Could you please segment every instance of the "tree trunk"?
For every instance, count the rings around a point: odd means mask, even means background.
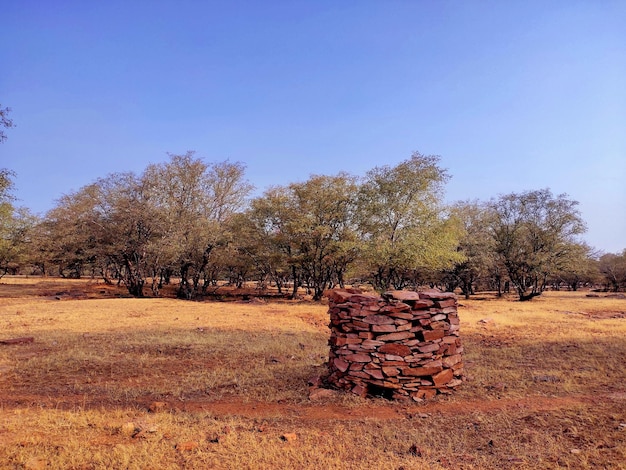
[[[292,271],[293,287],[292,292],[290,297],[293,301],[297,296],[298,286],[299,281],[298,283],[297,269],[295,265],[292,265]]]
[[[130,294],[135,297],[142,298],[144,297],[143,288],[145,281],[142,276],[139,270],[139,260],[136,264],[131,261],[130,256],[125,256],[124,263],[125,270],[124,281]]]
[[[536,297],[541,295],[541,292],[531,292],[528,294],[520,294],[519,301],[527,301],[532,300],[532,298]]]
[[[143,298],[144,296],[143,290],[144,282],[143,280],[136,280],[138,281],[133,281],[128,284],[127,287],[130,294],[135,297],[139,298]]]

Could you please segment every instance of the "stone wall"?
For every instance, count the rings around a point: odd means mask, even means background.
[[[330,374],[327,381],[330,385],[364,396],[377,395],[395,399],[411,399],[418,401],[434,397],[438,393],[449,393],[462,382],[463,366],[456,295],[432,290],[418,293],[409,291],[390,291],[381,295],[362,292],[356,289],[335,289],[324,292],[329,299],[330,327],[331,331],[329,361]]]

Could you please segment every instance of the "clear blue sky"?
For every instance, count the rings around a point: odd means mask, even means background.
[[[447,186],[446,200],[476,199],[487,200],[500,194],[548,187],[578,201],[589,229],[585,238],[594,248],[613,253],[626,248],[626,1],[620,0],[370,1],[366,0],[254,1],[125,1],[0,0],[0,105],[11,107],[16,128],[7,130],[8,140],[0,146],[0,166],[14,169],[19,203],[43,214],[62,195],[118,170],[141,172],[147,164],[167,160],[167,154],[193,150],[208,161],[236,160],[246,163],[248,179],[261,191],[272,185],[304,180],[311,174],[334,174],[342,170],[361,175],[374,166],[399,163],[414,151],[438,155],[452,177]]]

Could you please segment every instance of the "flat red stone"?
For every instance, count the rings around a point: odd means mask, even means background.
[[[388,343],[383,345],[378,348],[378,352],[386,354],[394,355],[403,357],[411,354],[411,350],[409,347],[402,344]]]
[[[417,292],[404,290],[389,290],[391,291],[386,291],[383,295],[388,298],[392,298],[396,300],[405,301],[415,301],[420,300],[420,296]]]
[[[436,374],[443,369],[440,367],[422,367],[412,368],[406,367],[401,369],[402,375],[407,376],[430,376]],[[452,373],[452,371],[449,372]]]
[[[363,320],[363,322],[375,325],[392,324],[394,324],[394,319],[388,316],[384,315],[367,315]]]
[[[444,369],[444,370],[432,376],[433,382],[435,386],[439,387],[444,385],[453,379],[453,371],[450,369]]]
[[[400,332],[392,333],[384,335],[379,335],[376,339],[380,341],[396,341],[405,339],[414,338],[415,337],[414,333],[408,332],[410,331],[406,331],[404,332]]]
[[[420,299],[444,300],[445,299],[456,299],[456,294],[449,292],[442,292],[436,289],[431,289],[419,292]]]
[[[335,358],[333,362],[334,365],[339,371],[344,372],[348,369],[350,364],[342,359],[338,358]]]

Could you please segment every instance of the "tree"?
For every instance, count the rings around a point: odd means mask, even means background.
[[[444,271],[444,278],[447,282],[447,289],[452,291],[459,286],[465,298],[469,298],[474,292],[475,283],[480,279],[487,276],[494,262],[494,244],[488,230],[490,215],[488,208],[483,204],[475,201],[457,202],[452,208],[452,216],[459,221],[462,227],[462,232],[457,250],[464,257],[454,263],[453,267]]]
[[[16,208],[13,203],[15,199],[12,194],[14,173],[10,170],[0,169],[0,278],[12,270],[16,270],[25,259],[29,242],[29,236],[31,228],[36,224],[36,218],[26,208]]]
[[[14,209],[3,204],[0,204],[0,278],[11,271],[14,275],[26,263],[30,248],[30,235],[32,228],[37,224],[37,218],[26,209],[22,208]]]
[[[0,169],[0,278],[8,272],[10,263],[16,263],[18,255],[20,254],[27,230],[33,222],[33,216],[24,209],[16,210],[12,203],[15,200],[11,193],[13,189],[13,178],[15,173],[7,169]],[[8,129],[14,127],[13,121],[8,116],[10,108],[3,108],[0,104],[0,143],[4,142],[7,138],[4,129]]]
[[[314,300],[320,300],[324,290],[335,282],[343,285],[345,271],[356,256],[354,245],[356,235],[353,221],[356,189],[355,179],[344,173],[334,176],[313,175],[305,183],[296,183],[289,186],[292,197],[294,219],[290,225],[298,250],[302,272],[307,283],[313,291]]]
[[[0,104],[0,143],[4,142],[7,137],[3,129],[8,129],[14,127],[14,123],[8,116],[11,110],[11,109],[7,107],[3,108]]]
[[[319,300],[324,290],[335,283],[343,284],[346,269],[357,256],[354,216],[355,196],[357,189],[355,177],[341,173],[335,176],[314,175],[304,182],[291,184],[285,187],[270,188],[263,196],[252,201],[251,208],[247,214],[247,233],[249,237],[242,247],[256,263],[259,268],[280,283],[285,271],[289,273],[293,284],[292,297],[296,296],[299,285],[304,284],[312,291],[314,300]]]
[[[151,249],[153,239],[159,235],[160,221],[150,200],[150,195],[144,182],[133,173],[118,173],[112,174],[61,198],[58,204],[46,215],[42,229],[48,233],[53,241],[50,245],[52,261],[58,266],[61,274],[69,268],[69,276],[78,277],[82,275],[86,267],[99,268],[104,279],[109,283],[111,274],[125,285],[131,295],[138,297],[144,297],[143,289],[153,253]]]
[[[386,166],[374,168],[368,172],[358,194],[358,221],[363,243],[363,266],[366,276],[371,279],[376,288],[383,290],[390,287],[403,288],[419,275],[420,270],[439,270],[449,266],[461,257],[456,251],[458,231],[455,222],[446,216],[442,206],[443,188],[449,177],[446,171],[438,166],[439,156],[424,156],[416,152],[410,158],[394,167]]]
[[[51,258],[62,272],[69,267],[72,275],[81,276],[86,266],[97,267],[107,283],[114,277],[125,284],[132,296],[143,297],[145,283],[151,278],[153,295],[158,295],[160,284],[175,272],[181,276],[179,295],[188,299],[196,296],[200,288],[200,280],[204,278],[204,287],[216,271],[208,268],[213,249],[225,238],[224,223],[242,203],[251,187],[243,178],[244,168],[242,164],[228,162],[209,164],[193,157],[193,151],[181,156],[170,155],[170,161],[156,165],[151,165],[139,176],[132,173],[112,174],[63,197],[55,208],[49,212],[38,232],[49,235],[50,243],[42,244],[42,250],[49,250]]]
[[[96,183],[84,187],[75,192],[64,195],[57,202],[56,206],[48,212],[35,231],[35,236],[38,255],[33,262],[42,270],[42,274],[47,274],[46,265],[50,264],[56,267],[58,274],[64,277],[80,277],[88,266],[95,266],[97,260],[105,257],[105,247],[96,229],[100,230],[102,221],[97,219],[96,207],[99,197],[99,189]],[[106,279],[106,272],[101,275]]]
[[[216,260],[215,251],[228,243],[229,235],[225,229],[225,224],[235,212],[243,207],[247,196],[252,188],[245,178],[245,166],[240,163],[222,162],[209,164],[195,157],[193,151],[182,155],[171,155],[168,163],[149,165],[143,176],[162,227],[160,237],[153,243],[154,263],[152,270],[153,291],[159,270],[175,268],[181,276],[178,292],[180,298],[194,298],[205,290],[210,283],[215,282],[218,269],[210,265]]]
[[[609,253],[602,255],[599,259],[599,270],[606,280],[607,288],[617,293],[621,288],[626,287],[626,248],[621,254]]]
[[[556,289],[559,289],[561,284],[565,283],[570,290],[577,291],[579,287],[585,284],[594,284],[601,277],[599,272],[597,254],[585,243],[579,243],[573,245],[567,257],[563,259],[558,271],[553,274],[553,280]]]
[[[263,195],[252,200],[249,208],[246,212],[231,219],[229,226],[230,232],[240,234],[235,241],[238,252],[255,266],[259,277],[258,282],[262,287],[268,278],[275,283],[280,294],[290,278],[293,282],[292,297],[296,296],[300,277],[298,264],[296,258],[291,255],[296,252],[295,241],[291,240],[287,223],[290,218],[290,207],[287,202],[289,198],[286,187],[274,187],[265,191]]]
[[[490,230],[495,244],[495,250],[506,269],[509,277],[518,294],[521,301],[529,300],[543,292],[549,275],[558,271],[578,245],[576,236],[585,231],[585,226],[576,207],[578,203],[569,199],[565,193],[554,197],[549,189],[507,194],[490,203],[493,214]]]
[[[107,249],[105,253],[107,259],[119,267],[121,278],[131,295],[138,297],[144,297],[143,287],[150,273],[149,269],[154,252],[154,239],[160,236],[161,222],[150,198],[150,192],[144,180],[132,173],[111,175],[99,181],[99,198],[92,223],[96,225],[96,232],[100,235],[99,244]]]

